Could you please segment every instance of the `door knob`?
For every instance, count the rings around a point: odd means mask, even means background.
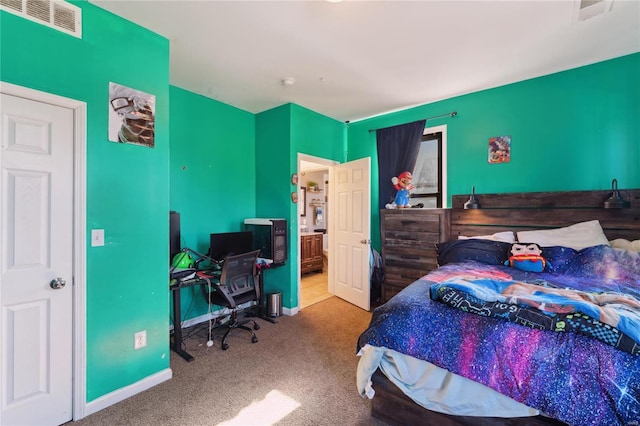
[[[370,244],[371,242],[371,241],[367,239],[364,239],[359,242],[362,244]]]
[[[59,289],[63,288],[66,284],[66,282],[63,278],[59,277],[57,277],[50,282],[50,287],[54,289]]]

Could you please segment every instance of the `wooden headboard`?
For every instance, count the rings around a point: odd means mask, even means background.
[[[631,207],[622,209],[603,209],[604,202],[612,191],[542,192],[536,193],[476,194],[482,208],[475,210],[464,210],[463,205],[469,198],[469,194],[453,196],[452,208],[442,209],[381,209],[381,246],[385,267],[385,278],[382,288],[382,301],[387,300],[417,279],[438,266],[436,243],[459,239],[459,235],[472,236],[484,235],[504,231],[515,231],[539,229],[551,229],[591,220],[599,220],[608,240],[620,238],[631,240],[640,240],[640,189],[621,191],[625,199],[630,199]]]
[[[450,237],[455,240],[459,235],[474,236],[504,231],[515,231],[537,229],[548,229],[567,226],[580,222],[598,219],[608,239],[624,238],[630,240],[640,239],[640,188],[620,191],[623,197],[630,201],[631,207],[620,209],[603,209],[604,201],[612,194],[609,190],[555,192],[484,194],[475,194],[482,208],[473,210],[464,210],[464,204],[469,198],[469,194],[453,196],[450,223]]]

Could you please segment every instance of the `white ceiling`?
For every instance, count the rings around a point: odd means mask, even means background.
[[[257,113],[291,102],[341,121],[352,121],[581,66],[640,51],[640,0],[614,0],[609,13],[578,22],[573,17],[580,0],[537,1],[345,1],[338,3],[323,1],[282,1],[90,0],[90,2],[164,36],[170,40],[170,79],[172,85],[206,96],[253,113]],[[286,88],[281,81],[289,76],[296,83]]]

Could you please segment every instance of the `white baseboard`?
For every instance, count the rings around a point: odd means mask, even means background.
[[[299,307],[291,308],[289,308],[283,307],[282,312],[284,315],[291,316],[296,315],[299,311]]]
[[[227,316],[231,314],[231,310],[227,308],[222,308],[205,314],[182,321],[182,327],[183,329],[209,321],[209,319],[215,319]],[[299,309],[297,307],[292,309],[290,308],[283,308],[283,315],[293,315],[297,314]],[[247,309],[252,306],[255,302],[247,302],[238,306],[239,310]],[[170,325],[170,330],[173,330],[174,326]]]
[[[172,370],[168,368],[157,373],[147,377],[135,383],[112,392],[86,404],[84,410],[84,417],[97,412],[110,406],[120,402],[172,378]],[[74,418],[74,420],[79,420],[79,418]]]
[[[232,312],[228,308],[224,308],[214,311],[195,317],[182,321],[182,327],[183,329],[209,321],[209,319],[214,319],[228,315]],[[170,330],[173,330],[174,326],[170,325]]]

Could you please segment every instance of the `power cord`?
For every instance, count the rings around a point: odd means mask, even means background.
[[[208,334],[207,347],[209,348],[213,346],[212,329],[213,331],[212,312],[212,304],[210,300],[208,300],[208,312],[207,310],[208,318]],[[211,282],[209,278],[205,276],[201,276],[201,278],[205,280],[207,283],[207,288],[210,292],[211,286]]]
[[[187,247],[185,247],[180,251],[187,254],[191,253],[198,257],[194,262],[194,269],[196,273],[200,270],[200,264],[204,261],[208,261],[210,266],[209,269],[216,268],[220,269],[220,266],[223,262],[223,260],[217,260],[207,255],[199,253],[196,251]],[[207,347],[209,348],[213,346],[213,335],[214,323],[213,314],[213,307],[208,299],[208,308],[207,312],[208,320],[208,339],[206,343]],[[210,292],[211,290],[211,281],[205,274],[198,274],[198,278],[203,279],[207,282],[207,287]],[[194,305],[195,298],[193,296],[191,302],[184,316],[187,317],[192,310]],[[189,335],[183,337],[182,345],[184,346],[184,341],[192,336],[190,332]],[[176,267],[172,264],[170,268],[170,275],[175,271]],[[174,317],[172,321],[175,330],[176,324],[176,319]],[[180,321],[178,326],[182,328],[182,321]],[[178,277],[177,282],[182,281]],[[194,334],[198,333],[194,331]]]

